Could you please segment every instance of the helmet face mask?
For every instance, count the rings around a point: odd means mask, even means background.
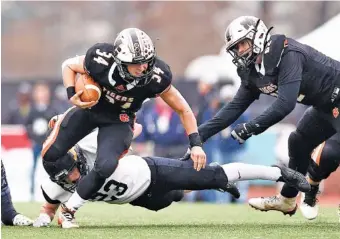
[[[120,32],[115,40],[114,44],[114,59],[117,65],[119,72],[120,76],[128,83],[133,84],[138,87],[139,86],[143,86],[151,81],[151,77],[153,73],[154,66],[156,55],[155,48],[151,39],[146,33],[136,28],[127,28]],[[127,66],[132,64],[148,64],[148,66],[141,76],[135,76],[130,73]]]
[[[255,17],[249,16],[243,16],[238,18],[231,22],[227,29],[225,33],[226,50],[233,58],[233,63],[239,68],[248,68],[250,64],[254,63],[259,55],[260,55],[265,51],[267,44],[270,40],[270,36],[269,32],[272,28],[268,30],[263,21]],[[245,52],[241,55],[239,55],[237,47],[239,43],[246,40],[248,40],[251,49]]]
[[[257,55],[253,53],[253,45],[252,45],[250,40],[246,38],[242,38],[237,44],[233,46],[228,50],[227,51],[233,58],[232,62],[239,68],[247,67],[252,63],[255,61]],[[239,52],[237,45],[243,41],[246,41],[248,44],[248,49],[246,50],[241,54]]]

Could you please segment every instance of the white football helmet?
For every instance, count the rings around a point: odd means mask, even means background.
[[[231,22],[227,28],[225,32],[226,51],[230,53],[233,58],[233,63],[238,67],[247,67],[256,60],[256,57],[263,52],[268,45],[271,36],[269,33],[272,28],[268,29],[262,20],[256,17],[252,16],[241,16]],[[236,48],[237,44],[246,39],[250,39],[250,49],[240,56]]]
[[[117,64],[119,71],[121,77],[126,80],[130,82],[132,80],[138,80],[136,81],[144,80],[143,84],[147,84],[151,80],[151,76],[153,72],[156,54],[155,48],[153,43],[150,37],[146,33],[139,29],[135,28],[127,28],[120,32],[116,38],[113,45],[114,47],[114,58]],[[143,75],[139,77],[132,76],[127,69],[127,64],[143,64],[148,62],[148,67],[145,71]]]

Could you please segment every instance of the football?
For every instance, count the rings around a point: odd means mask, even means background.
[[[81,74],[76,81],[75,88],[76,92],[83,90],[83,92],[80,96],[81,101],[86,102],[97,101],[100,99],[101,95],[101,88],[98,83],[95,82],[89,75],[85,74]]]

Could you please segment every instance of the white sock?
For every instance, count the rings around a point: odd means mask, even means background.
[[[266,166],[260,165],[256,165],[241,163],[230,163],[228,164],[221,165],[221,166],[226,174],[229,182],[243,181],[246,180],[254,180],[258,179],[276,181],[281,177],[281,170],[277,167]]]
[[[77,211],[78,209],[84,205],[84,204],[88,201],[80,197],[78,193],[77,192],[76,190],[65,204],[65,206],[69,209]]]

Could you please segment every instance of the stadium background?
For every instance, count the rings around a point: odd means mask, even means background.
[[[229,58],[219,50],[223,47],[223,35],[225,28],[231,20],[240,15],[254,15],[263,19],[268,26],[274,26],[274,33],[283,32],[288,36],[300,39],[340,61],[340,50],[336,43],[340,36],[338,29],[340,22],[340,2],[297,2],[293,4],[286,2],[95,2],[95,8],[93,2],[62,2],[2,2],[1,37],[2,44],[1,59],[1,115],[2,123],[8,113],[19,87],[22,82],[33,83],[39,81],[47,82],[53,91],[61,82],[60,66],[63,60],[77,54],[82,54],[92,45],[97,42],[110,42],[121,29],[132,26],[140,28],[145,31],[154,39],[158,55],[170,65],[174,76],[174,82],[194,109],[199,108],[197,104],[199,97],[196,87],[197,83],[203,75],[205,80],[215,84],[239,84],[238,79],[235,75],[235,70]],[[32,161],[31,146],[23,126],[2,124],[1,134],[2,146],[1,156],[5,164],[14,201],[29,201],[29,178]],[[287,147],[286,140],[305,107],[299,105],[282,123],[272,128],[260,136],[252,137],[249,143],[247,162],[268,165],[287,160]],[[336,171],[325,185],[324,194],[325,202],[340,195],[340,174]],[[276,189],[274,184],[255,180],[251,185],[250,195],[262,196],[269,195]],[[248,109],[251,116],[258,115],[274,100],[269,97],[263,96]],[[43,174],[39,163],[36,180],[36,188],[39,189],[39,182]],[[214,61],[203,61],[201,56],[214,56]],[[40,190],[36,190],[35,200],[41,200]]]

